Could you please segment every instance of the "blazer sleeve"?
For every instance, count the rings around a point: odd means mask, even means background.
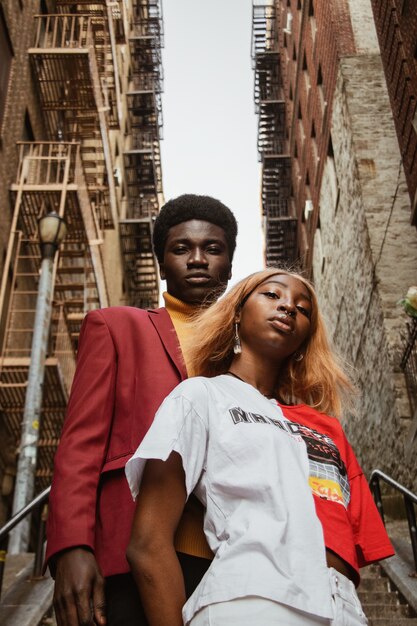
[[[76,371],[69,400],[62,436],[55,458],[54,473],[50,495],[47,534],[46,564],[56,553],[68,548],[82,545],[94,550],[96,500],[99,478],[104,461],[110,435],[115,395],[115,386],[117,363],[117,353],[108,326],[100,310],[88,313],[81,329]]]

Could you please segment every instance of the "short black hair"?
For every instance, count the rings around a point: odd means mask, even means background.
[[[168,236],[168,232],[170,228],[178,224],[194,219],[209,222],[218,226],[224,230],[229,254],[230,261],[232,261],[236,245],[237,229],[237,222],[231,210],[220,201],[212,197],[204,195],[188,194],[184,194],[176,198],[169,200],[161,209],[155,220],[153,231],[153,245],[155,254],[159,263],[163,263],[165,244]]]

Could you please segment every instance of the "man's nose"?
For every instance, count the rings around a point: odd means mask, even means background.
[[[207,266],[208,262],[207,257],[203,249],[197,247],[193,249],[192,249],[189,256],[187,261],[188,265],[192,266],[193,265],[203,266]]]

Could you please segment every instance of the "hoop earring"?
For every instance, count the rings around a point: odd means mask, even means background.
[[[304,356],[301,352],[297,351],[293,354],[293,357],[292,357],[294,361],[299,362],[303,360]]]
[[[241,348],[241,344],[239,335],[238,328],[239,327],[238,322],[235,322],[234,327],[234,342],[233,351],[235,355],[241,354],[242,350]]]

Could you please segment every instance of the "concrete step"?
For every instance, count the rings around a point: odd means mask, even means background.
[[[391,619],[395,618],[399,619],[405,617],[410,617],[410,611],[408,605],[400,604],[389,604],[385,603],[379,604],[369,604],[363,607],[365,614],[373,619],[377,618],[390,617]]]
[[[359,588],[358,594],[362,604],[364,607],[368,605],[377,604],[390,604],[390,605],[399,603],[399,596],[397,592],[369,591],[361,591]]]
[[[7,555],[6,566],[10,572],[16,572],[8,577],[12,580],[2,597],[0,603],[0,626],[39,626],[52,605],[53,589],[53,582],[49,575],[35,579],[32,577],[33,559],[23,555]],[[23,568],[19,567],[23,558],[27,563]]]
[[[385,617],[368,617],[368,622],[369,626],[417,626],[417,619],[413,618],[411,619],[403,618],[397,619],[399,618]]]
[[[380,576],[377,578],[365,578],[361,577],[361,580],[359,588],[359,593],[370,591],[371,592],[376,592],[387,593],[391,591],[388,578]]]

